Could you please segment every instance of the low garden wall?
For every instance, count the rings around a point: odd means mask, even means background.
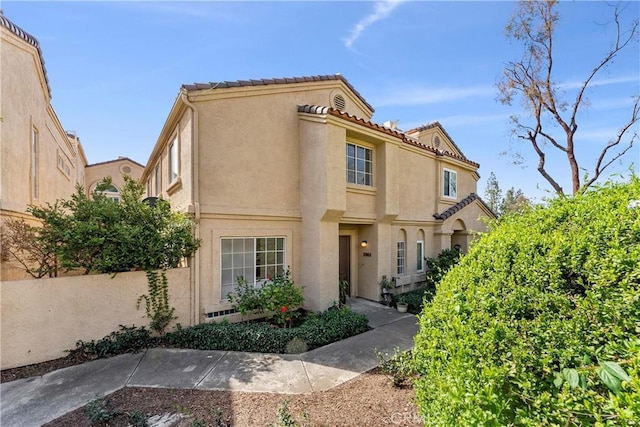
[[[120,325],[148,326],[144,304],[137,310],[136,306],[137,298],[149,292],[145,271],[121,273],[114,276],[108,274],[13,281],[3,281],[0,285],[0,368],[4,369],[37,363],[66,356],[65,350],[73,349],[77,340],[89,341],[102,338],[112,332],[120,329]],[[175,309],[176,322],[186,326],[190,325],[192,316],[191,309],[190,268],[167,269],[170,303]]]

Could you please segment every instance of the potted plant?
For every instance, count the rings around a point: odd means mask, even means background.
[[[408,304],[406,301],[406,296],[404,295],[400,295],[396,303],[396,307],[398,311],[399,312],[403,313],[407,312],[408,308]]]
[[[388,307],[390,305],[392,301],[392,297],[391,290],[393,286],[392,282],[388,279],[386,275],[383,275],[381,281],[380,280],[381,291],[381,295],[384,302]]]

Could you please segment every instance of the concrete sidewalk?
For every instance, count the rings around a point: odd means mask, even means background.
[[[345,382],[377,366],[378,362],[374,349],[391,354],[396,347],[405,350],[413,347],[413,339],[418,329],[415,316],[401,313],[373,302],[357,299],[348,301],[354,311],[364,313],[369,319],[370,331],[302,354],[290,355],[173,349],[151,349],[135,354],[127,354],[86,363],[52,372],[43,376],[2,383],[0,390],[0,426],[39,426],[87,404],[92,399],[103,397],[125,387],[152,387],[206,390],[222,390],[295,394],[327,390]]]

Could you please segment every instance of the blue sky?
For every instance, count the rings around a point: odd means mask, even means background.
[[[376,109],[373,121],[399,120],[398,128],[405,130],[438,120],[470,159],[481,163],[478,192],[482,197],[490,171],[494,171],[503,190],[512,186],[523,189],[527,196],[540,199],[551,188],[536,170],[537,158],[531,148],[511,137],[509,115],[521,111],[518,105],[509,108],[498,103],[495,85],[507,61],[521,58],[522,46],[505,39],[504,28],[516,5],[511,2],[462,1],[443,2],[421,1],[289,2],[46,2],[2,1],[5,15],[40,41],[52,90],[52,103],[65,129],[78,132],[90,164],[125,156],[145,164],[182,83],[300,76],[341,73]],[[640,56],[637,42],[598,78],[598,85],[589,95],[590,106],[580,118],[577,156],[590,170],[596,153],[628,118],[632,103],[630,96],[640,94]],[[569,96],[609,47],[613,28],[611,8],[604,2],[561,2],[561,20],[556,44],[558,78]],[[570,183],[564,158],[549,158],[549,170],[569,192]],[[610,172],[627,173],[631,164],[639,171],[640,150],[637,146],[612,168]],[[622,24],[640,18],[640,2],[627,3]],[[516,166],[513,156],[500,154],[518,146],[526,162]]]

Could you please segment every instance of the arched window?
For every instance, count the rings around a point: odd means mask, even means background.
[[[104,190],[102,192],[106,197],[119,203],[121,198],[120,195],[120,191],[114,184],[110,185]],[[96,189],[97,183],[92,186],[92,194]]]
[[[104,195],[108,198],[113,200],[117,202],[120,202],[120,194],[119,189],[115,186],[113,185],[108,186],[103,192]]]

